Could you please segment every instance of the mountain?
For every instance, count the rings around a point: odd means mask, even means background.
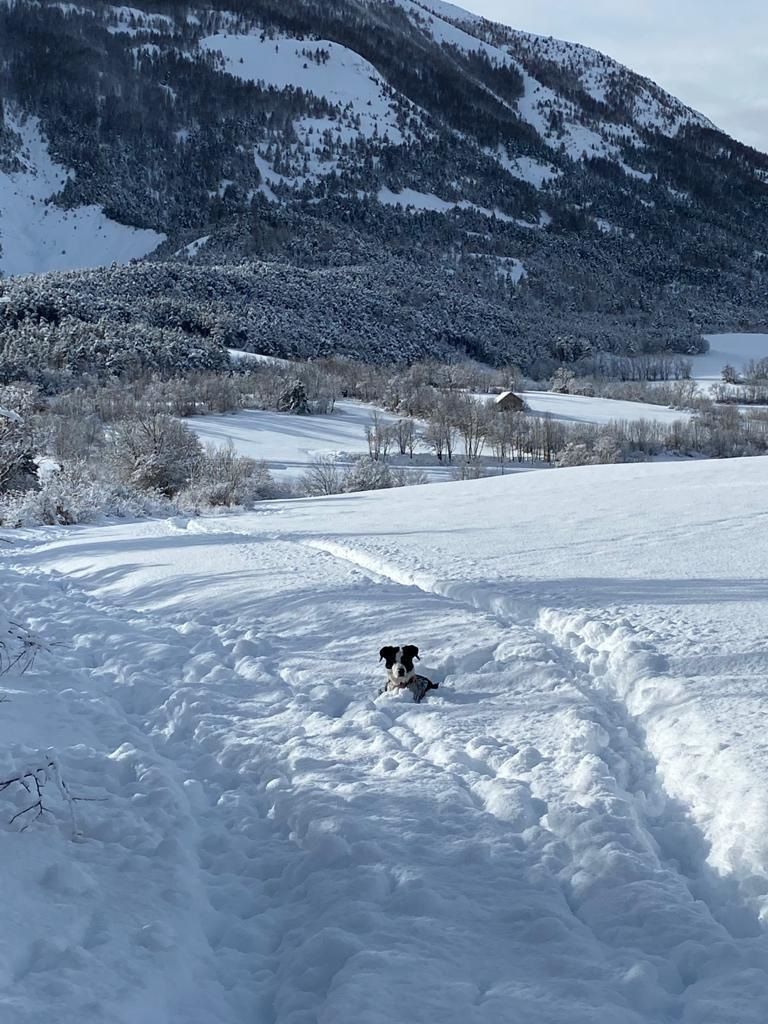
[[[764,297],[768,259],[768,157],[735,141],[658,86],[592,49],[509,29],[435,0],[259,0],[202,8],[160,2],[141,8],[15,0],[0,6],[0,268],[7,274],[54,271],[42,278],[3,286],[17,320],[51,310],[50,322],[73,316],[87,324],[94,308],[107,323],[136,319],[167,324],[169,300],[181,331],[261,351],[308,356],[336,352],[372,359],[469,356],[541,372],[554,361],[584,362],[603,352],[696,351],[703,329],[766,328]],[[108,271],[61,273],[84,266],[145,258],[150,261]]]

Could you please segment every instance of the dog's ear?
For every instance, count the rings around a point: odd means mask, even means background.
[[[410,657],[411,659],[420,660],[419,655],[419,648],[414,645],[407,645],[403,647],[403,652],[406,657]]]
[[[395,649],[393,646],[385,646],[380,649],[379,656],[379,660],[387,658]]]

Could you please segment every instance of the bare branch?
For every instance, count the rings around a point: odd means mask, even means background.
[[[46,757],[44,766],[21,771],[16,775],[0,781],[0,793],[15,785],[22,786],[32,801],[13,815],[8,822],[12,825],[24,817],[24,823],[18,831],[22,832],[46,814],[54,814],[44,803],[44,786],[50,781],[54,782],[64,802],[68,808],[73,838],[81,834],[75,813],[74,803],[81,801],[98,801],[102,798],[90,798],[73,796],[61,774],[57,761],[52,757]]]

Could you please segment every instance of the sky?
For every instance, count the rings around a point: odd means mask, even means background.
[[[734,0],[726,5],[720,0],[535,0],[457,0],[462,6],[493,20],[521,29],[590,45],[654,80],[688,105],[698,110],[731,136],[768,153],[768,4],[763,0]]]

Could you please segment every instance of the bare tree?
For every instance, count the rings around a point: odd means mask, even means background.
[[[310,496],[316,496],[331,495],[341,493],[343,489],[341,468],[332,456],[321,456],[312,461],[300,481],[303,490]]]
[[[438,460],[442,463],[445,453],[445,432],[443,423],[437,419],[429,419],[422,434],[422,441],[428,448],[432,450]]]
[[[274,496],[276,492],[276,485],[266,464],[238,454],[230,441],[228,445],[219,447],[208,445],[202,458],[198,460],[192,471],[189,483],[179,494],[177,500],[182,508],[192,507],[197,510],[208,507],[249,506],[258,500]]]
[[[422,439],[426,445],[434,451],[438,461],[443,461],[444,456],[451,463],[455,448],[457,432],[457,421],[460,414],[457,408],[456,396],[443,394],[435,404],[428,418],[427,423]]]
[[[393,429],[394,436],[398,446],[400,455],[409,454],[412,459],[413,455],[416,434],[414,421],[409,417],[399,419]]]
[[[371,412],[370,420],[365,432],[370,459],[374,461],[386,460],[393,438],[392,428],[386,424],[378,412]]]
[[[471,462],[478,458],[482,453],[490,428],[490,414],[487,405],[469,396],[463,396],[455,402],[456,423],[457,431],[463,442],[466,461]]]

